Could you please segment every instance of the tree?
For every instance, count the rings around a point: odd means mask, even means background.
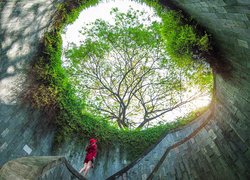
[[[79,48],[75,46],[67,52],[67,56],[69,65],[68,70],[79,91],[87,95],[87,102],[92,112],[100,112],[114,122],[121,128],[141,128],[152,121],[163,117],[166,113],[183,105],[205,94],[205,90],[195,94],[183,94],[190,89],[192,82],[189,82],[189,77],[193,76],[197,71],[192,66],[181,69],[172,62],[164,49],[164,42],[160,34],[161,23],[156,21],[149,23],[152,17],[144,12],[136,11],[131,9],[126,13],[119,12],[118,9],[113,9],[110,14],[114,16],[114,24],[98,19],[83,29],[82,34],[86,37]]]

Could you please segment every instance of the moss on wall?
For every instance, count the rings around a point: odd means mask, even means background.
[[[23,99],[31,104],[35,108],[42,110],[48,117],[48,121],[50,121],[57,127],[56,144],[60,144],[63,140],[77,137],[80,142],[82,138],[89,138],[93,137],[97,138],[100,147],[116,145],[120,146],[122,150],[128,152],[130,160],[136,158],[152,145],[156,143],[159,138],[168,131],[181,125],[185,125],[193,119],[195,113],[192,113],[187,119],[168,124],[157,126],[143,130],[131,130],[127,129],[123,130],[118,129],[109,123],[107,119],[95,116],[85,111],[85,101],[77,97],[74,89],[70,83],[68,75],[62,67],[61,54],[62,42],[61,33],[66,24],[73,23],[83,9],[98,3],[98,0],[94,0],[84,1],[81,0],[77,1],[67,1],[57,5],[57,11],[54,18],[51,30],[45,34],[40,47],[40,53],[31,64],[29,76],[34,78],[29,81],[30,85],[23,95]]]

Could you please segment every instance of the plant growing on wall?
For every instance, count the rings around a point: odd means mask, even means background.
[[[156,21],[149,25],[151,17],[146,12],[131,9],[126,13],[121,13],[115,8],[110,12],[114,17],[114,25],[99,19],[93,23],[89,24],[90,28],[85,27],[82,32],[86,37],[80,47],[75,47],[67,52],[69,71],[72,77],[72,82],[77,86],[77,90],[85,96],[88,94],[88,105],[86,109],[100,112],[110,119],[115,121],[120,128],[141,128],[155,120],[160,118],[164,119],[165,114],[185,104],[194,100],[208,92],[206,88],[201,89],[197,89],[196,93],[184,93],[196,88],[192,85],[195,78],[191,78],[198,72],[196,66],[185,66],[181,69],[169,58],[168,53],[164,50],[165,44],[161,36],[160,31],[162,24]],[[200,70],[203,74],[207,73],[207,69],[202,66]],[[143,17],[140,21],[138,17]]]
[[[168,130],[175,128],[180,125],[183,125],[190,121],[190,119],[179,122],[157,126],[141,130],[119,130],[104,118],[93,114],[86,111],[87,103],[85,99],[79,99],[76,91],[73,87],[72,81],[69,80],[69,76],[62,67],[61,56],[61,49],[62,43],[60,34],[64,26],[65,25],[73,22],[81,10],[97,3],[97,0],[92,0],[88,1],[83,0],[69,1],[56,6],[58,7],[53,23],[53,27],[49,32],[45,33],[40,50],[42,50],[32,65],[30,76],[33,78],[31,84],[25,92],[24,96],[27,101],[31,102],[32,106],[38,109],[43,110],[52,116],[49,120],[53,121],[57,128],[57,143],[72,135],[82,138],[96,137],[103,145],[110,144],[111,140],[114,143],[120,144],[129,152],[131,160],[132,159],[138,156],[147,148],[156,142],[162,134],[163,134]],[[200,65],[194,65],[195,67],[199,67],[197,73],[193,74],[186,70],[182,70],[190,77],[199,77],[198,74],[203,72]],[[148,68],[146,66],[144,70],[142,67],[142,72]],[[141,146],[136,146],[139,142]],[[53,108],[53,114],[50,112]],[[204,73],[204,77],[208,77]],[[192,116],[191,119],[195,117],[196,116]],[[139,39],[136,41],[140,42]]]

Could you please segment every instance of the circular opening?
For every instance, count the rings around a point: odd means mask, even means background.
[[[91,0],[86,3],[76,1],[68,3],[62,3],[57,6],[57,11],[53,27],[49,32],[45,33],[43,41],[40,48],[40,53],[39,57],[35,58],[29,73],[29,84],[23,94],[23,100],[32,104],[32,106],[44,111],[47,121],[53,122],[57,129],[56,138],[58,146],[64,140],[70,137],[77,141],[86,138],[95,137],[98,141],[100,146],[109,147],[113,145],[119,146],[128,155],[128,159],[131,160],[139,156],[148,148],[157,142],[159,138],[170,130],[186,124],[197,117],[203,111],[192,112],[185,117],[169,123],[158,121],[151,125],[147,123],[141,128],[135,129],[139,124],[128,124],[122,127],[118,128],[118,123],[100,113],[94,112],[94,109],[90,109],[89,103],[89,99],[75,88],[81,84],[71,76],[75,69],[63,67],[62,62],[62,54],[66,52],[62,48],[61,34],[65,25],[72,23],[77,17],[81,10],[97,4],[97,0]],[[132,28],[134,32],[138,33],[130,43],[139,44],[143,45],[146,42],[151,42],[150,49],[154,52],[156,45],[155,40],[160,40],[162,37],[164,41],[158,41],[163,48],[157,50],[162,54],[161,61],[157,61],[157,67],[167,67],[174,66],[167,72],[160,69],[153,72],[161,76],[168,74],[174,77],[179,74],[185,74],[187,78],[176,78],[177,82],[183,81],[187,82],[192,79],[194,79],[193,83],[206,90],[211,89],[212,83],[211,69],[202,59],[209,49],[209,35],[203,32],[195,33],[195,28],[187,24],[188,20],[178,13],[171,11],[165,11],[159,4],[146,2],[152,7],[159,16],[161,20],[161,24],[150,24],[146,27],[153,29],[158,27],[159,34],[148,32],[144,25],[138,31],[138,28]],[[148,69],[149,63],[139,63],[142,72]],[[176,86],[176,93],[179,99],[185,97],[177,93],[179,88],[183,90],[184,86]],[[141,93],[158,90],[151,87]],[[154,83],[149,80],[155,81],[158,80],[155,76],[145,82]],[[164,81],[160,81],[158,85],[166,83]],[[108,51],[103,51],[102,58]],[[194,22],[190,21],[190,24],[196,26]],[[149,36],[138,36],[142,34],[146,34]],[[89,48],[90,52],[96,50]],[[154,34],[156,39],[151,39]],[[153,94],[148,93],[148,98]],[[190,105],[194,107],[197,103]],[[173,61],[175,64],[168,64]],[[163,53],[167,50],[167,54]],[[164,71],[163,75],[160,72]],[[134,76],[130,75],[131,79]],[[76,52],[78,50],[76,45]],[[197,61],[190,61],[193,59]],[[142,38],[142,41],[138,38]]]
[[[180,14],[158,8],[158,5],[154,9],[145,4],[132,1],[106,1],[82,11],[78,19],[72,24],[67,26],[64,30],[62,35],[63,41],[63,63],[64,67],[70,76],[71,83],[75,86],[77,96],[85,101],[87,111],[95,116],[100,116],[109,120],[110,123],[121,128],[145,128],[164,124],[175,121],[185,120],[190,118],[190,114],[194,114],[199,115],[203,108],[207,107],[211,100],[212,82],[212,71],[207,63],[202,59],[201,50],[205,51],[209,50],[207,34],[199,35],[192,26],[185,25]]]

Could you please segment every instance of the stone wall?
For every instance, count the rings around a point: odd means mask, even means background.
[[[195,129],[189,129],[183,139],[178,141],[179,143],[170,145],[165,148],[165,153],[160,153],[161,149],[157,146],[153,151],[159,151],[159,155],[151,159],[146,163],[142,163],[138,162],[129,168],[125,168],[126,171],[122,170],[109,179],[125,177],[130,178],[137,177],[137,179],[236,179],[250,179],[250,173],[250,82],[250,15],[250,0],[182,0],[162,1],[160,2],[175,9],[182,9],[186,13],[195,19],[213,35],[213,39],[218,49],[219,54],[226,63],[230,65],[231,71],[223,76],[219,74],[215,73],[215,98],[216,102],[214,106],[213,115],[208,123],[192,136],[192,138],[187,138],[190,133],[195,132]],[[173,141],[167,134],[165,142]],[[136,166],[140,167],[138,171],[132,171]],[[143,164],[154,164],[151,168]],[[176,135],[178,138],[178,131]]]
[[[203,129],[201,129],[199,133],[189,140],[171,150],[164,160],[160,165],[159,169],[155,171],[152,177],[162,179],[210,179],[225,179],[229,180],[240,179],[248,179],[250,176],[249,164],[250,165],[249,149],[245,143],[238,137],[228,124],[219,118],[213,117]],[[221,109],[217,105],[215,113],[219,113]]]
[[[124,152],[120,152],[119,146],[114,149],[112,149],[108,147],[98,147],[97,156],[94,165],[95,168],[91,169],[88,174],[88,179],[98,180],[102,180],[105,179],[130,163],[127,159],[127,154]],[[86,155],[85,148],[88,142],[85,140],[81,143],[75,141],[71,139],[62,144],[56,151],[51,154],[52,155],[58,155],[66,157],[68,161],[75,169],[79,171],[83,166],[83,161]]]
[[[228,174],[229,177],[242,179],[244,177],[250,177],[250,172],[248,169],[250,161],[250,108],[250,15],[250,0],[177,0],[172,2],[196,19],[201,24],[212,33],[215,42],[219,49],[219,51],[226,62],[232,66],[230,74],[226,77],[222,77],[216,73],[215,80],[216,96],[217,102],[214,120],[206,129],[210,133],[204,134],[203,141],[212,138],[212,143],[209,145],[211,150],[207,150],[211,156],[215,155],[214,160],[218,159],[218,168],[229,168],[236,173],[232,175]],[[202,143],[202,138],[197,138],[198,144],[197,142],[198,147],[202,147],[206,149],[210,149]],[[225,159],[225,163],[220,163],[221,159]],[[193,154],[190,149],[189,155]],[[196,158],[200,158],[198,154]]]
[[[231,65],[231,71],[226,78],[215,73],[216,105],[213,120],[198,134],[194,138],[178,147],[170,153],[163,163],[161,170],[156,173],[158,177],[166,176],[170,178],[187,179],[248,179],[250,176],[249,168],[250,164],[250,82],[250,16],[250,0],[177,0],[171,2],[179,8],[183,9],[185,12],[195,19],[211,33],[221,55],[226,62]]]
[[[209,110],[208,111],[189,124],[184,127],[174,130],[166,135],[154,148],[132,163],[125,168],[108,178],[109,179],[119,179],[122,177],[126,179],[146,179],[151,176],[155,176],[155,175],[158,171],[163,169],[163,167],[161,167],[162,163],[166,158],[171,150],[177,147],[191,139],[203,128],[205,127],[212,118],[212,112],[213,111]],[[176,166],[172,166],[173,169]]]
[[[78,171],[82,166],[82,163],[85,156],[85,146],[88,141],[83,139],[82,145],[71,140],[65,143],[58,149],[54,150],[54,140],[55,128],[44,118],[40,112],[36,111],[30,107],[21,103],[18,97],[24,86],[27,78],[25,75],[29,62],[33,59],[38,51],[39,43],[44,34],[51,26],[56,9],[55,6],[61,0],[32,0],[28,1],[16,0],[9,0],[5,1],[0,1],[0,88],[0,157],[0,167],[6,162],[15,158],[27,156],[58,155],[65,156]],[[107,149],[103,149],[98,155],[94,171],[90,171],[89,175],[96,179],[101,179],[109,176],[126,165],[127,163],[125,155],[121,155],[118,149]]]
[[[39,112],[35,111],[29,107],[21,104],[18,98],[24,84],[26,78],[25,75],[28,63],[34,58],[38,50],[39,42],[44,33],[48,28],[51,22],[52,17],[55,12],[55,2],[46,0],[28,1],[12,0],[14,1],[0,1],[0,37],[1,41],[0,50],[0,120],[1,124],[0,129],[0,163],[1,165],[7,161],[15,158],[30,155],[45,155],[51,150],[53,141],[54,130],[46,121]]]
[[[34,179],[44,180],[53,179],[61,179],[74,180],[79,179],[84,180],[85,178],[76,171],[75,171],[73,167],[69,165],[64,157],[52,156],[43,156],[41,157],[37,156],[35,157],[24,157],[13,160],[10,161],[3,166],[0,170],[0,179],[4,180],[8,180],[19,179],[17,180]]]
[[[250,73],[250,29],[250,0],[172,0],[173,4],[180,8],[193,17],[211,33],[221,55],[225,61],[231,65],[232,69],[228,78],[215,73],[216,102],[213,115],[204,127],[196,129],[192,125],[185,127],[188,129],[173,133],[174,137],[167,134],[165,144],[155,146],[161,148],[162,153],[158,155],[154,153],[157,149],[152,150],[153,155],[148,160],[153,166],[147,166],[147,161],[143,164],[133,164],[141,167],[136,172],[142,180],[146,178],[159,179],[248,179],[250,175],[249,169],[250,165]],[[55,10],[55,1],[43,0],[22,1],[18,0],[0,1],[0,37],[1,41],[0,66],[0,147],[1,165],[7,161],[19,157],[33,155],[51,155],[54,137],[54,130],[39,113],[19,103],[17,96],[24,85],[26,66],[36,53],[40,38],[49,27]],[[103,151],[100,156],[94,172],[96,178],[106,177],[122,167],[128,162],[121,161],[127,158],[119,155],[119,150]],[[55,154],[65,155],[77,169],[81,166],[81,159],[84,155],[82,150],[86,144],[78,146],[67,142]],[[135,177],[133,172],[131,178]],[[168,2],[162,0],[162,3]]]

